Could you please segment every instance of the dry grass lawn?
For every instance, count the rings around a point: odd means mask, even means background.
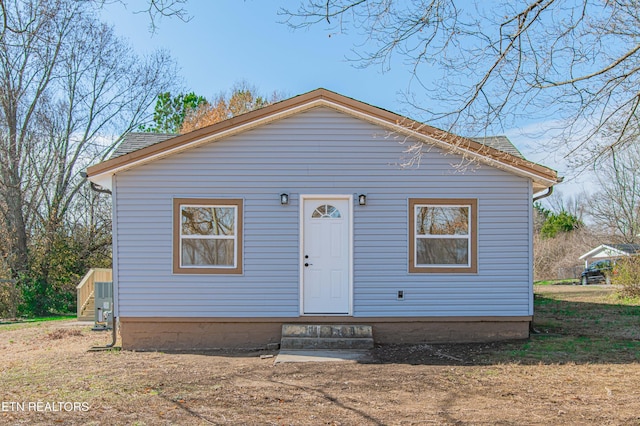
[[[88,327],[58,321],[36,324],[0,325],[0,424],[130,425],[254,425],[524,425],[574,424],[579,425],[640,425],[640,306],[636,303],[615,300],[607,287],[547,286],[536,289],[536,327],[540,333],[526,341],[472,345],[426,345],[375,348],[369,362],[274,364],[274,358],[260,358],[261,353],[147,353],[123,351],[87,352],[92,345],[103,345],[111,339],[109,334],[90,331]],[[23,403],[26,410],[29,402],[41,402],[38,411],[21,411],[16,403]]]

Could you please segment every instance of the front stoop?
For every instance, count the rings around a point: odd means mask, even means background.
[[[329,349],[333,350],[342,349],[373,349],[374,343],[371,326],[365,325],[305,324],[283,324],[282,329],[281,349],[294,349],[298,350],[319,349]]]

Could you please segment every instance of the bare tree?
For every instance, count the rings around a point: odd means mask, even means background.
[[[640,144],[634,143],[622,150],[617,150],[612,153],[611,157],[598,163],[595,170],[600,184],[600,188],[593,198],[590,204],[590,214],[601,229],[607,230],[609,234],[624,243],[640,243]]]
[[[590,229],[583,228],[571,232],[561,233],[554,237],[550,238],[546,238],[539,234],[534,234],[534,254],[533,258],[534,280],[576,279],[577,282],[585,264],[578,258],[583,254],[589,251],[602,242],[602,236]]]
[[[126,6],[131,3],[133,9],[133,13],[143,13],[148,15],[149,21],[149,27],[151,31],[156,31],[158,22],[163,18],[176,18],[185,22],[189,22],[191,18],[185,7],[188,0],[139,0],[138,2],[131,0],[81,0],[86,3],[95,5],[98,7],[103,7],[108,4],[119,3]],[[1,35],[7,30],[15,33],[25,31],[26,25],[19,27],[10,26],[7,9],[11,9],[11,2],[17,3],[19,0],[0,0],[0,22],[2,26],[0,30]],[[139,8],[136,3],[141,3]]]
[[[149,28],[152,32],[156,30],[159,23],[162,18],[175,18],[185,22],[189,22],[191,18],[185,7],[189,0],[98,0],[84,0],[93,3],[100,7],[110,4],[119,3],[125,6],[130,6],[133,13],[142,13],[147,15],[149,19]]]
[[[544,199],[541,203],[548,205],[551,211],[555,213],[565,212],[582,222],[586,215],[586,210],[588,207],[588,195],[583,191],[579,193],[569,194],[565,194],[559,190],[554,190],[551,196]]]
[[[152,30],[156,28],[157,20],[162,17],[174,17],[186,22],[190,20],[190,18],[184,6],[187,0],[148,0],[148,7],[143,11],[148,14],[150,21],[150,25]]]
[[[640,7],[635,0],[589,1],[547,0],[487,2],[464,2],[453,0],[414,0],[407,2],[388,0],[303,0],[298,9],[282,9],[281,13],[292,28],[325,25],[330,32],[359,31],[363,41],[354,48],[354,59],[361,66],[380,65],[386,70],[399,61],[411,71],[406,100],[424,113],[425,119],[449,129],[471,135],[495,131],[521,117],[556,120],[565,128],[563,149],[582,166],[609,152],[607,148],[625,145],[627,134],[639,125],[640,82]],[[599,134],[611,123],[619,123],[617,137],[603,144]],[[426,99],[435,99],[439,109],[424,109]],[[554,139],[554,149],[560,149],[558,140]]]
[[[72,0],[29,0],[10,3],[3,2],[3,16],[7,24],[0,43],[0,192],[0,221],[7,230],[0,252],[15,276],[27,270],[30,264],[30,246],[37,237],[40,252],[49,250],[57,232],[69,224],[65,219],[76,203],[83,184],[79,173],[86,165],[106,157],[122,135],[148,119],[149,109],[159,92],[167,90],[175,79],[175,66],[166,53],[158,52],[144,58],[138,57],[107,27],[96,19],[92,2],[80,2]],[[41,264],[42,273],[46,278],[47,264]]]

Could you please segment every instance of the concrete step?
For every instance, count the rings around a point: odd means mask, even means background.
[[[282,329],[282,335],[288,337],[306,337],[329,338],[372,338],[372,327],[367,325],[339,324],[283,324]]]
[[[353,338],[347,339],[325,338],[311,338],[289,337],[282,337],[280,349],[290,350],[293,349],[299,350],[322,349],[330,349],[334,350],[343,349],[370,349],[374,347],[374,343],[373,338]]]
[[[318,324],[284,324],[282,330],[281,349],[368,349],[373,348],[374,344],[371,326],[366,325]]]

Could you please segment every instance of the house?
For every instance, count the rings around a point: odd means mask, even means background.
[[[584,260],[585,264],[586,269],[590,263],[598,260],[611,259],[617,259],[640,254],[640,244],[610,244],[602,244],[579,257],[580,260]]]
[[[462,342],[526,338],[533,313],[532,273],[532,197],[560,182],[555,171],[524,159],[504,137],[473,141],[413,121],[393,113],[321,88],[183,135],[130,135],[113,158],[87,169],[91,182],[113,192],[113,274],[116,309],[124,349],[198,349],[228,347],[259,347],[280,341],[282,324],[363,324],[371,326],[376,342]],[[400,167],[408,146],[424,143],[420,166]]]

